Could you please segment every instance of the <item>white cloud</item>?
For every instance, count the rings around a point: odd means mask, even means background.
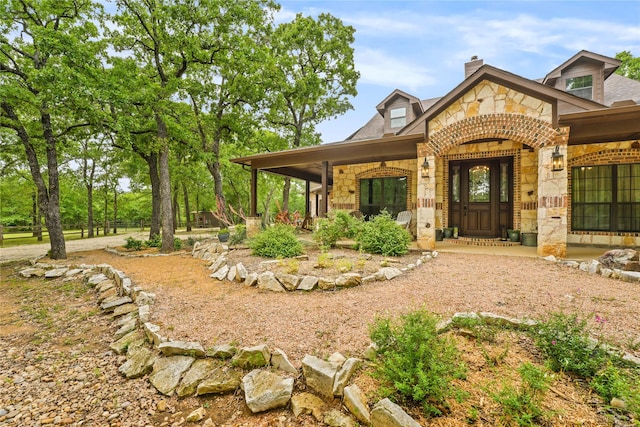
[[[416,62],[398,56],[394,56],[382,50],[367,48],[357,48],[355,52],[355,61],[357,70],[361,73],[360,83],[367,83],[382,86],[393,89],[396,88],[412,91],[416,91],[421,88],[432,85],[436,82],[429,69]]]

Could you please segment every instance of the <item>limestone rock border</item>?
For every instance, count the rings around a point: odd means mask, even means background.
[[[113,316],[116,330],[111,349],[118,354],[126,354],[126,360],[118,371],[127,378],[146,377],[160,393],[170,396],[175,393],[180,397],[213,393],[231,393],[240,388],[245,389],[245,400],[253,412],[286,406],[291,401],[295,412],[300,413],[299,403],[293,395],[295,381],[305,381],[308,387],[326,399],[341,398],[349,413],[346,419],[364,421],[370,419],[373,426],[379,425],[378,418],[383,418],[385,423],[394,417],[398,425],[411,424],[412,419],[400,407],[389,410],[389,402],[379,401],[372,408],[368,407],[355,383],[349,381],[362,361],[357,358],[347,359],[337,352],[325,361],[307,354],[302,361],[302,375],[288,360],[286,354],[280,349],[269,350],[266,345],[236,349],[230,345],[221,345],[206,351],[199,342],[174,341],[163,335],[159,326],[149,323],[151,307],[155,302],[155,296],[134,285],[124,273],[107,264],[67,266],[33,262],[31,267],[20,270],[19,275],[26,278],[34,277],[57,278],[64,276],[63,281],[82,279],[96,292],[97,302],[105,315]],[[538,323],[529,319],[517,319],[486,312],[468,312],[455,314],[438,325],[438,333],[446,332],[459,318],[475,318],[491,324],[527,329]],[[557,262],[595,274],[602,274],[595,259],[590,262],[560,261],[548,256],[547,261]],[[630,364],[640,365],[640,358],[608,346],[608,352],[621,357]],[[319,421],[340,415],[328,412],[322,413],[321,407],[307,408]],[[260,378],[261,385],[259,396],[246,390],[249,383],[254,382]],[[364,359],[375,358],[375,345],[365,350]],[[628,276],[617,273],[603,276],[628,280]],[[388,273],[395,277],[395,272],[380,272],[384,277]],[[273,385],[273,392],[266,391],[270,386],[269,380]]]
[[[297,275],[281,273],[276,273],[269,271],[259,272],[249,272],[242,263],[229,264],[229,247],[215,240],[197,241],[193,246],[192,253],[193,257],[207,262],[208,267],[211,272],[210,277],[222,281],[226,280],[231,282],[242,283],[247,286],[256,286],[260,289],[269,290],[275,292],[282,292],[322,290],[334,290],[356,286],[375,281],[388,281],[400,276],[412,270],[426,262],[438,256],[438,251],[430,251],[422,252],[415,262],[400,268],[387,266],[383,266],[373,274],[366,276],[351,272],[345,272],[334,278],[312,275]],[[280,262],[277,260],[268,260],[263,263]]]

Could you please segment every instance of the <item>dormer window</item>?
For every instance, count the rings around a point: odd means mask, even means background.
[[[406,124],[407,114],[406,107],[400,108],[394,108],[390,110],[390,127],[395,128],[404,127]]]
[[[565,83],[565,88],[566,92],[570,93],[579,97],[591,100],[593,99],[593,77],[590,75],[585,76],[566,78]]]

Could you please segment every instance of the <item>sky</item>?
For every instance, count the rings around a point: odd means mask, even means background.
[[[354,109],[337,118],[321,123],[318,127],[324,143],[343,140],[361,127],[376,113],[375,106],[396,88],[422,99],[444,96],[464,80],[464,62],[476,55],[488,64],[530,79],[541,78],[582,49],[612,57],[618,52],[629,51],[635,56],[640,56],[640,0],[626,1],[554,1],[548,0],[526,1],[459,1],[333,0],[304,1],[300,0],[280,0],[281,9],[275,17],[276,22],[290,21],[298,13],[308,16],[330,13],[355,28],[355,67],[361,73],[357,88],[359,94],[351,100]]]

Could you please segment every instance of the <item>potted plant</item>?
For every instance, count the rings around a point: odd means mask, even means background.
[[[230,232],[228,228],[221,228],[218,232],[218,236],[217,236],[220,242],[227,242],[229,238],[230,234]]]
[[[510,229],[507,230],[507,231],[509,239],[512,242],[519,242],[520,240],[520,230]]]
[[[453,235],[453,228],[451,227],[445,227],[443,230],[444,234],[444,238],[451,238]]]

